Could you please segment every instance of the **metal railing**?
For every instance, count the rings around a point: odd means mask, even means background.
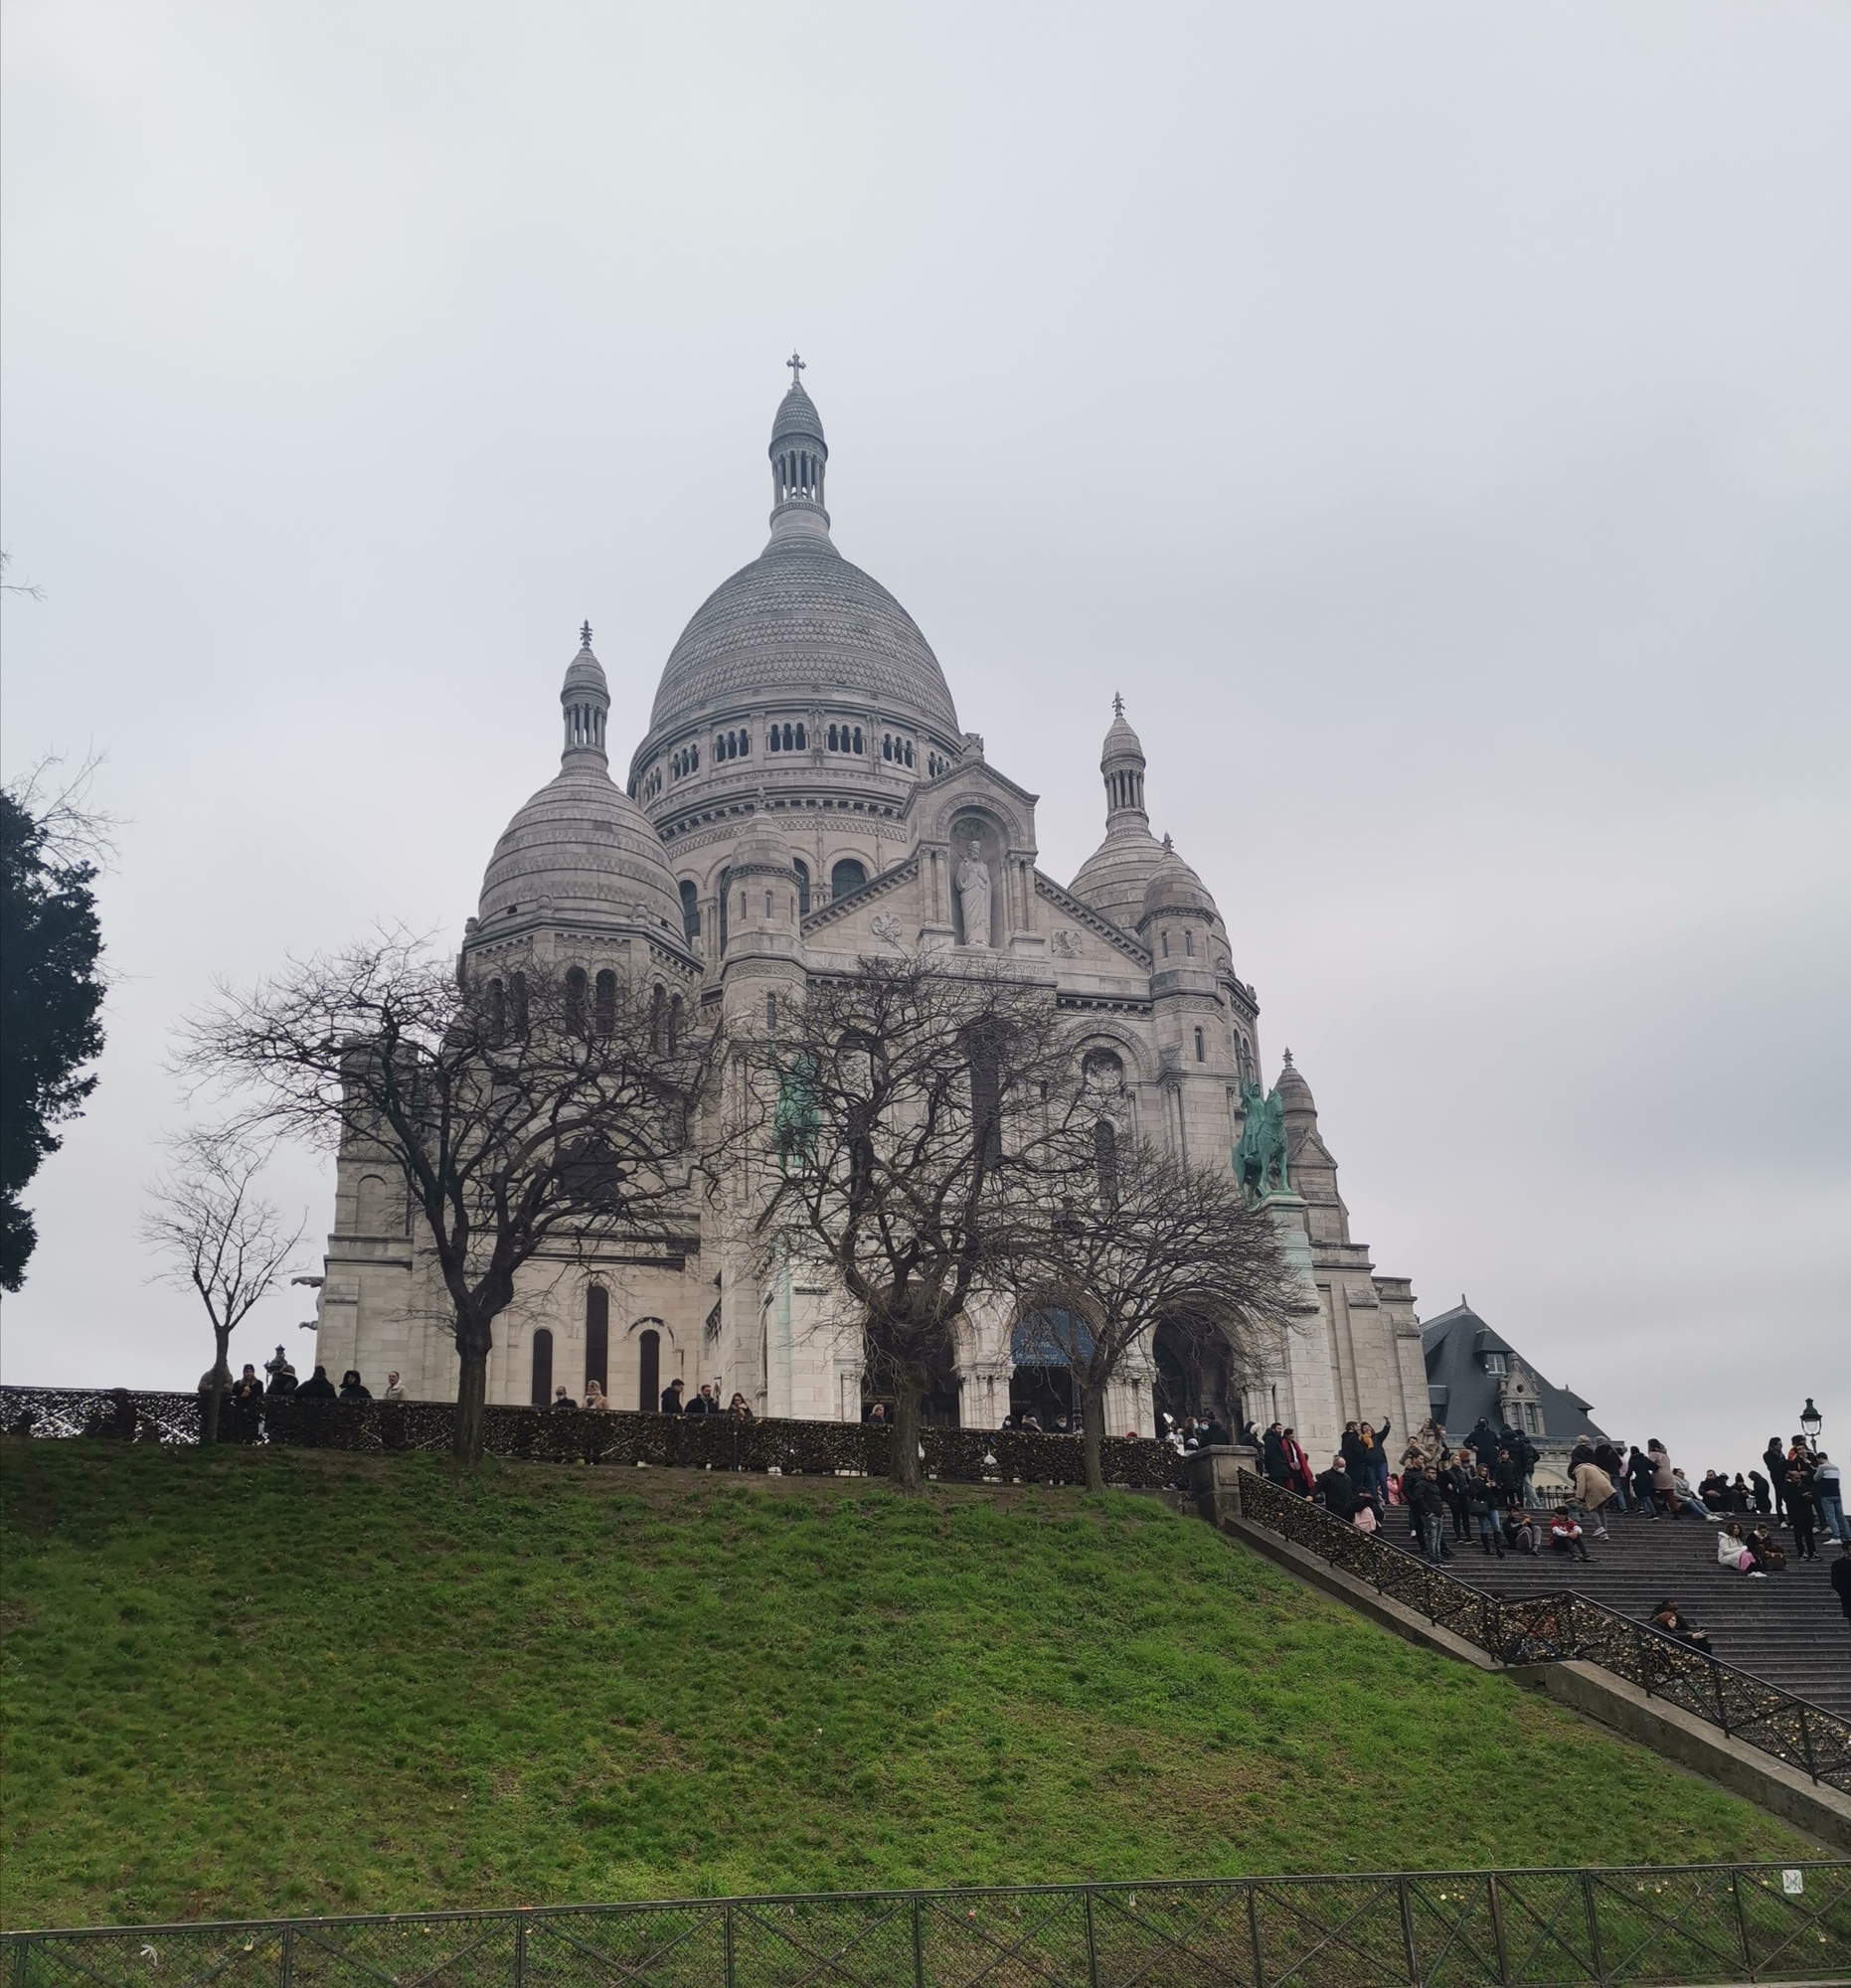
[[[1828,1981],[1851,1979],[1851,1860],[1800,1864],[1358,1875],[697,1900],[612,1905],[11,1933],[0,1937],[11,1988],[1443,1988]]]
[[[725,1415],[682,1415],[492,1406],[486,1409],[486,1449],[495,1456],[541,1461],[807,1474],[887,1475],[892,1431],[876,1425],[791,1419],[737,1420]],[[362,1403],[266,1396],[254,1405],[222,1404],[220,1441],[367,1451],[448,1451],[455,1430],[453,1403]],[[18,1436],[192,1444],[200,1440],[204,1407],[198,1395],[154,1392],[0,1387],[0,1431]],[[1000,1429],[927,1428],[922,1434],[927,1474],[949,1481],[1079,1484],[1086,1478],[1080,1437]],[[1100,1455],[1107,1482],[1126,1488],[1184,1490],[1188,1483],[1186,1459],[1165,1443],[1142,1438],[1104,1437]]]
[[[1836,1789],[1851,1793],[1851,1722],[1571,1589],[1516,1599],[1500,1599],[1452,1576],[1422,1557],[1357,1528],[1249,1470],[1238,1477],[1243,1515],[1508,1664],[1581,1660],[1597,1665]]]

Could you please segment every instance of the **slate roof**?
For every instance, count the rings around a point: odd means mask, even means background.
[[[1485,1351],[1501,1351],[1521,1359],[1537,1389],[1545,1438],[1572,1441],[1585,1431],[1601,1440],[1606,1434],[1592,1418],[1591,1406],[1578,1395],[1550,1384],[1532,1361],[1501,1337],[1464,1303],[1422,1324],[1422,1340],[1432,1409],[1452,1438],[1463,1437],[1482,1415],[1495,1429],[1500,1421],[1498,1379],[1486,1372],[1481,1356]]]

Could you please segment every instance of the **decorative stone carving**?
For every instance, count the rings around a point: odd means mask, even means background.
[[[876,938],[888,944],[899,945],[901,938],[901,926],[898,918],[890,913],[878,913],[871,920],[871,930]]]
[[[1084,940],[1079,932],[1068,928],[1062,928],[1055,931],[1050,942],[1052,952],[1058,957],[1071,959],[1083,956],[1087,949]]]

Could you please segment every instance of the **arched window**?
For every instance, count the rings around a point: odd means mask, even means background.
[[[884,735],[883,746],[883,755],[885,760],[891,762],[894,757],[894,743],[891,735]]]
[[[670,1053],[674,1053],[678,1047],[682,1016],[683,1001],[681,996],[678,992],[670,999],[667,1024],[667,1046]]]
[[[740,756],[750,756],[751,750],[751,735],[749,731],[742,731],[738,736],[738,744]]]
[[[832,751],[838,749],[838,727],[832,723],[827,729],[827,748]]]
[[[772,752],[778,751],[780,740],[779,727],[774,724],[768,728],[767,741],[767,749]]]
[[[498,978],[490,982],[487,989],[486,1032],[490,1047],[500,1047],[506,1037],[506,996],[503,982]]]
[[[795,746],[797,749],[806,749],[806,729],[804,723],[800,722],[795,725]]]
[[[1184,927],[1185,955],[1191,957],[1195,956],[1194,932],[1192,927]]]
[[[868,881],[866,868],[858,859],[846,858],[836,863],[831,872],[831,889],[832,899],[839,899],[864,887]]]
[[[679,892],[682,909],[685,937],[690,940],[698,939],[701,929],[698,888],[694,881],[685,879],[679,883]]]
[[[594,1026],[599,1035],[608,1035],[614,1032],[616,1017],[616,976],[613,970],[603,969],[597,973],[594,988]]]
[[[906,765],[911,769],[915,764],[915,748],[912,742],[907,742],[904,748]]]
[[[863,751],[863,744],[862,731],[860,727],[855,727],[852,736],[852,749],[854,753],[859,754]]]
[[[661,1050],[666,1007],[666,993],[662,983],[657,983],[652,987],[650,1014],[650,1046],[652,1050]]]
[[[764,893],[764,914],[768,920],[773,914],[773,892],[767,889]]]
[[[567,1029],[574,1033],[584,1033],[587,1023],[588,977],[584,968],[576,965],[568,969],[565,985],[565,1017]]]
[[[517,971],[511,975],[510,983],[512,1027],[517,1037],[525,1041],[529,1031],[529,1010],[527,980],[524,972]]]
[[[776,1026],[776,998],[774,993],[768,992],[764,996],[765,1016],[765,1024],[767,1031],[774,1031]]]
[[[1106,1208],[1115,1207],[1118,1193],[1118,1162],[1116,1129],[1108,1118],[1101,1117],[1095,1123],[1094,1137],[1097,1190],[1101,1202]]]
[[[1161,943],[1161,956],[1167,958],[1170,953],[1170,944],[1169,933],[1167,929],[1162,931],[1160,935]]]
[[[645,1413],[659,1408],[660,1378],[660,1335],[655,1329],[645,1329],[639,1336],[640,1371],[638,1408]]]
[[[798,912],[799,916],[808,915],[810,909],[810,875],[806,864],[800,859],[793,859],[793,868],[796,877]]]
[[[1194,1032],[1195,1060],[1199,1063],[1205,1062],[1205,1038],[1203,1028],[1197,1027]]]
[[[541,1328],[535,1331],[532,1348],[531,1403],[537,1408],[547,1408],[553,1399],[553,1334],[548,1328]]]
[[[586,1384],[595,1382],[600,1390],[608,1391],[608,1326],[609,1304],[608,1292],[602,1285],[591,1284],[586,1292]]]

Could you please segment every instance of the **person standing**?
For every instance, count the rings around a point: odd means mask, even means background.
[[[1316,1492],[1332,1516],[1347,1522],[1353,1518],[1358,1499],[1356,1487],[1346,1467],[1344,1457],[1340,1454],[1333,1458],[1331,1466],[1317,1477]]]
[[[1770,1436],[1763,1458],[1771,1484],[1774,1520],[1776,1525],[1782,1522],[1784,1511],[1784,1490],[1787,1466],[1786,1455],[1777,1436]]]
[[[1388,1437],[1392,1426],[1389,1418],[1385,1417],[1383,1421],[1372,1428],[1365,1422],[1361,1431],[1369,1438],[1370,1446],[1368,1461],[1370,1474],[1369,1482],[1361,1488],[1372,1491],[1379,1498],[1386,1501],[1389,1471]]]
[[[1275,1419],[1266,1430],[1263,1446],[1263,1470],[1268,1481],[1281,1488],[1289,1488],[1290,1468],[1284,1445],[1282,1424]]]
[[[390,1370],[386,1386],[379,1399],[385,1403],[404,1405],[409,1399],[407,1392],[402,1383],[400,1373],[396,1370]]]
[[[684,1390],[684,1381],[678,1377],[662,1393],[660,1399],[660,1409],[663,1414],[680,1415],[683,1411],[682,1398]]]
[[[1811,1469],[1801,1456],[1788,1459],[1784,1484],[1784,1494],[1789,1523],[1793,1531],[1795,1559],[1803,1561],[1817,1559],[1815,1532],[1819,1511],[1815,1498]]]
[[[1817,1454],[1813,1472],[1813,1491],[1825,1526],[1831,1537],[1841,1545],[1851,1540],[1851,1529],[1847,1528],[1843,1507],[1841,1472],[1824,1451]]]
[[[1831,1567],[1830,1575],[1831,1584],[1839,1599],[1847,1623],[1851,1623],[1851,1539],[1841,1540],[1839,1555]]]

